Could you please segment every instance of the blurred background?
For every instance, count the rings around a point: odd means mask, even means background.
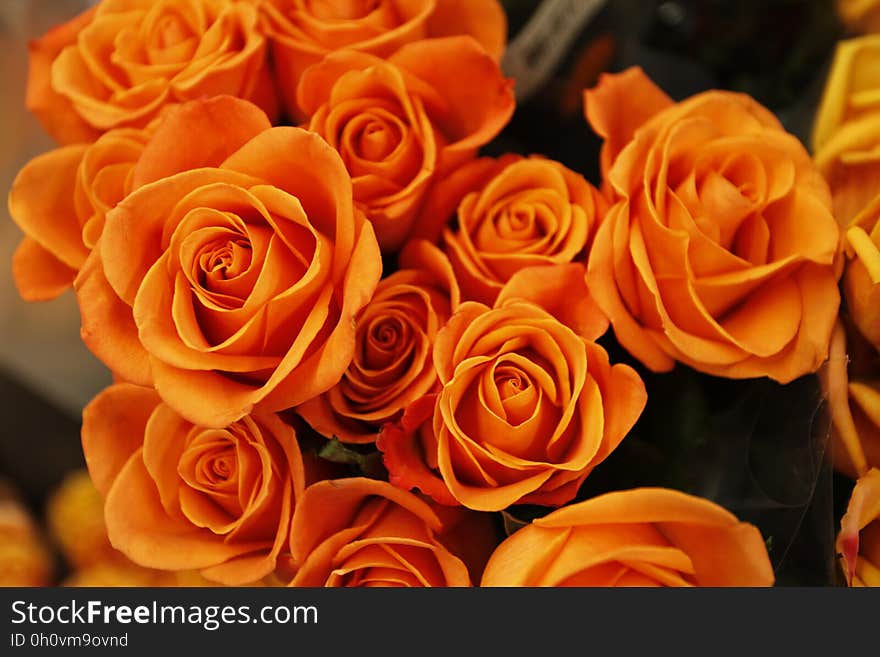
[[[712,87],[748,92],[776,113],[787,127],[807,144],[810,127],[836,40],[844,34],[829,0],[501,0],[509,16],[509,51],[503,63],[506,73],[517,78],[518,109],[514,119],[487,152],[543,153],[598,181],[598,142],[582,117],[581,90],[594,84],[600,73],[638,64],[676,100]],[[785,389],[765,382],[717,382],[680,367],[662,382],[645,372],[649,387],[668,392],[653,397],[636,431],[585,490],[584,495],[629,485],[669,485],[712,498],[760,526],[771,544],[771,555],[781,583],[824,584],[834,582],[834,481],[825,453],[828,426],[814,376]],[[28,304],[20,299],[13,283],[10,260],[22,234],[9,217],[4,202],[0,224],[0,567],[3,561],[3,499],[15,497],[34,516],[45,518],[53,495],[67,474],[83,465],[78,436],[81,408],[111,380],[106,370],[86,349],[79,338],[79,313],[71,291],[48,303]],[[88,0],[0,0],[0,83],[5,92],[0,121],[0,189],[7,192],[18,170],[32,157],[54,146],[24,107],[28,41],[87,8]],[[67,566],[58,555],[62,541],[55,540],[55,558],[62,573]],[[628,359],[608,337],[608,347],[619,360]]]

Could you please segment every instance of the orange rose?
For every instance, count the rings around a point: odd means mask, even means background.
[[[416,234],[433,240],[452,216],[457,214],[456,226],[443,229],[444,246],[462,287],[463,298],[492,305],[511,275],[526,267],[571,262],[588,246],[607,205],[597,190],[582,177],[557,162],[537,156],[526,158],[513,155],[494,160],[482,158],[464,166],[438,181],[419,216]]]
[[[812,143],[816,166],[825,177],[832,191],[834,212],[839,223],[845,227],[877,194],[876,179],[880,172],[880,103],[877,99],[880,82],[876,74],[880,59],[880,34],[841,41],[837,47],[813,128]]]
[[[397,418],[407,405],[434,389],[438,381],[431,356],[435,336],[459,304],[458,287],[448,261],[436,247],[423,241],[409,243],[401,254],[398,270],[379,283],[372,299],[356,318],[357,330],[354,357],[340,382],[327,392],[298,407],[297,412],[317,431],[325,436],[335,436],[342,442],[365,443],[374,441],[382,424]]]
[[[603,149],[605,188],[613,204],[598,230],[589,256],[588,281],[592,296],[610,319],[619,342],[652,371],[667,371],[678,361],[712,375],[736,378],[767,376],[784,383],[817,369],[825,359],[839,303],[835,263],[840,232],[831,213],[829,191],[800,142],[785,132],[774,116],[746,95],[711,90],[676,104],[667,98],[636,68],[622,74],[604,76],[597,88],[585,93],[587,118],[606,142]]]
[[[158,127],[133,175],[133,192],[108,215],[99,246],[91,254],[75,284],[83,321],[83,340],[119,377],[134,383],[153,384],[166,403],[195,425],[225,427],[257,407],[274,412],[300,404],[336,385],[351,361],[355,344],[354,318],[369,299],[381,274],[381,260],[371,226],[352,205],[351,181],[337,153],[315,134],[289,127],[271,128],[267,118],[251,104],[228,96],[183,105]],[[209,128],[216,124],[229,126],[219,132]]]
[[[647,400],[644,385],[633,369],[620,363],[611,367],[606,351],[592,341],[598,334],[594,327],[605,325],[602,317],[591,324],[580,264],[523,269],[510,280],[493,308],[474,302],[464,302],[436,338],[433,355],[442,388],[435,396],[424,398],[411,406],[398,425],[385,425],[378,441],[392,483],[403,488],[417,487],[443,504],[459,504],[479,511],[497,511],[519,503],[561,505],[571,500],[590,471],[614,450],[638,418]]]
[[[432,37],[471,35],[495,58],[499,60],[504,48],[507,34],[506,16],[498,0],[412,0],[405,2],[393,0],[359,0],[343,3],[320,0],[266,0],[261,5],[266,30],[271,39],[277,82],[288,111],[294,117],[300,116],[295,91],[300,76],[309,66],[318,62],[327,54],[342,49],[354,49],[384,58],[391,55],[403,45]]]
[[[842,555],[842,566],[849,585],[861,587],[880,587],[880,470],[873,468],[856,481],[847,510],[841,521],[841,530],[837,540],[837,552]]]
[[[220,430],[191,425],[161,401],[155,391],[130,384],[115,384],[98,395],[83,411],[82,445],[92,481],[106,499],[104,513],[110,543],[139,565],[168,570],[200,569],[204,577],[231,585],[251,583],[271,573],[287,542],[291,514],[305,487],[304,466],[294,430],[273,413],[248,415]]]
[[[865,474],[870,467],[880,467],[880,382],[876,377],[876,370],[867,376],[851,376],[849,364],[853,367],[863,364],[867,359],[857,352],[856,340],[851,338],[849,346],[843,324],[838,324],[832,337],[828,364],[821,374],[833,425],[832,440],[833,458],[835,468],[853,479]]]
[[[642,488],[609,493],[559,509],[515,532],[496,549],[488,563],[481,583],[483,587],[521,586],[666,586],[670,587],[707,586],[773,586],[774,576],[764,542],[757,527],[739,521],[734,515],[710,501],[669,489]]]
[[[8,199],[9,214],[26,235],[13,256],[13,274],[21,296],[28,301],[48,300],[57,296],[69,288],[101,234],[106,213],[131,191],[131,173],[143,150],[148,137],[147,130],[121,128],[109,131],[93,143],[65,146],[38,156],[25,165],[14,180]]]
[[[504,78],[496,62],[470,37],[454,37],[416,42],[405,46],[387,60],[353,50],[335,52],[307,70],[298,83],[298,102],[309,117],[308,126],[339,151],[353,179],[355,201],[373,223],[382,250],[398,250],[410,234],[429,186],[452,168],[473,159],[478,149],[490,141],[505,125],[515,109],[511,81]]]
[[[273,115],[276,103],[265,61],[266,41],[258,29],[257,7],[234,0],[102,0],[97,7],[58,27],[31,44],[31,60],[26,103],[56,140],[64,144],[92,140],[114,127],[144,127],[167,105],[208,96],[228,94],[252,100]]]
[[[429,505],[413,494],[399,489],[383,481],[363,478],[351,478],[317,482],[308,487],[297,505],[290,532],[292,561],[297,571],[290,586],[315,587],[397,586],[402,587],[467,587],[472,581],[467,563],[444,544],[444,534],[464,520],[447,516],[443,521]],[[492,547],[482,542],[490,523],[487,517],[481,527],[469,526],[469,538],[473,544],[486,545],[486,556]]]

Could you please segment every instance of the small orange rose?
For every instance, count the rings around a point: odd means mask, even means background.
[[[527,267],[571,262],[589,245],[607,205],[599,192],[582,177],[559,163],[540,157],[505,156],[497,160],[483,159],[467,164],[437,182],[425,204],[415,228],[417,234],[432,239],[453,216],[453,226],[443,229],[443,242],[462,288],[463,298],[492,305],[505,283],[518,271]]]
[[[594,299],[608,316],[621,345],[653,371],[667,371],[678,361],[706,373],[732,378],[769,377],[783,383],[816,370],[825,359],[839,304],[836,261],[840,232],[832,214],[829,190],[798,139],[784,131],[775,116],[745,95],[711,90],[676,104],[662,94],[637,68],[618,75],[607,75],[585,97],[587,118],[606,141],[602,151],[605,190],[613,204],[598,230],[588,260],[588,284]]]
[[[454,168],[474,158],[479,148],[491,140],[505,125],[515,109],[511,81],[504,78],[496,62],[468,36],[425,40],[405,46],[386,60],[352,50],[333,53],[307,70],[298,83],[298,102],[308,117],[307,126],[339,151],[353,180],[355,201],[374,226],[382,250],[397,251],[417,225],[419,209],[431,184]]]
[[[847,510],[841,521],[841,530],[837,539],[837,551],[842,557],[842,566],[849,586],[868,587],[880,587],[880,470],[873,468],[859,478],[853,490]]]
[[[327,392],[297,407],[297,412],[317,431],[326,436],[335,436],[342,442],[365,443],[374,441],[382,423],[396,419],[407,405],[436,388],[437,378],[431,355],[435,336],[458,306],[460,293],[451,268],[443,253],[425,241],[414,241],[403,250],[398,262],[400,269],[380,282],[371,300],[356,317],[357,329],[354,357],[340,382]]]
[[[294,117],[301,116],[295,93],[296,85],[304,70],[330,53],[342,49],[351,49],[387,58],[404,45],[431,37],[471,35],[495,58],[499,59],[506,43],[507,31],[506,16],[498,0],[410,0],[403,2],[392,0],[358,0],[343,3],[326,0],[265,0],[261,6],[266,31],[271,40],[277,83],[289,113]]]
[[[143,150],[149,134],[147,130],[121,128],[108,131],[93,143],[65,146],[38,156],[25,165],[14,181],[8,197],[9,214],[26,235],[16,251],[13,260],[13,274],[21,296],[28,301],[48,300],[55,297],[70,287],[75,277],[102,233],[105,214],[131,191],[133,170]]]
[[[463,522],[462,518],[441,517],[426,503],[415,495],[379,480],[359,478],[320,481],[309,486],[297,506],[290,532],[292,562],[297,571],[290,586],[309,587],[327,586],[332,587],[385,586],[408,587],[468,587],[472,581],[467,563],[444,544],[444,534]],[[478,530],[472,525],[468,527],[473,544],[480,544],[487,524]],[[486,562],[485,555],[471,563]],[[454,539],[450,545],[459,545]],[[487,517],[478,520],[490,521]]]
[[[153,390],[129,384],[115,384],[98,395],[84,410],[82,436],[84,454],[94,484],[105,497],[104,518],[111,544],[139,565],[166,570],[200,569],[204,577],[231,585],[251,583],[271,573],[287,543],[291,515],[305,487],[304,466],[294,430],[274,414],[251,414],[219,430],[192,425],[163,403]]]
[[[772,586],[774,575],[763,539],[755,526],[740,521],[726,510],[707,500],[668,489],[644,488],[609,493],[559,509],[515,532],[496,549],[488,563],[481,584],[485,587],[514,586],[635,586],[639,587],[740,586]]]
[[[31,60],[27,93],[27,107],[36,114],[50,134],[62,144],[91,141],[110,129],[121,127],[145,127],[165,106],[203,97],[227,94],[251,100],[273,115],[276,103],[265,61],[266,42],[258,27],[258,12],[254,5],[234,0],[102,0],[96,7],[31,43]]]
[[[464,302],[436,338],[433,359],[442,385],[438,393],[421,399],[408,408],[400,423],[384,426],[378,442],[392,483],[403,488],[417,488],[444,504],[459,504],[479,511],[497,511],[518,503],[561,505],[572,499],[588,474],[616,448],[640,415],[647,400],[644,385],[633,369],[621,364],[612,366],[604,349],[592,341],[604,327],[604,318],[587,322],[582,266],[572,264],[526,269],[513,276],[493,308],[474,302]]]
[[[165,402],[196,425],[224,427],[258,407],[275,412],[300,404],[336,385],[352,359],[355,343],[354,317],[370,298],[381,273],[381,260],[371,226],[353,206],[351,182],[339,155],[315,134],[296,128],[271,128],[266,116],[249,103],[228,96],[184,104],[157,128],[133,174],[134,191],[108,214],[99,245],[91,254],[76,282],[86,344],[123,380],[146,385],[153,383]],[[216,132],[205,127],[217,124],[229,126]]]

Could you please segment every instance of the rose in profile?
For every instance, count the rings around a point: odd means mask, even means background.
[[[880,102],[876,98],[880,85],[875,72],[880,60],[880,34],[839,41],[837,46],[813,128],[812,143],[816,165],[829,183],[833,197],[835,217],[842,226],[847,226],[877,195],[875,180],[880,170]]]
[[[859,343],[859,335],[845,329],[845,324],[840,322],[833,333],[828,363],[821,373],[822,385],[828,401],[832,423],[832,452],[834,468],[855,480],[863,475],[872,467],[880,467],[880,381],[877,377],[877,355],[872,346]]]
[[[84,408],[82,442],[88,470],[96,487],[105,498],[104,514],[110,543],[140,566],[169,570],[199,569],[205,577],[230,585],[250,584],[274,572],[280,554],[286,553],[291,515],[306,485],[306,476],[294,429],[272,413],[251,414],[217,430],[194,425],[165,405],[153,390],[121,382],[106,389]]]
[[[165,402],[194,424],[223,428],[256,408],[276,412],[302,403],[336,385],[351,361],[355,344],[354,318],[370,298],[381,273],[381,259],[371,226],[353,206],[351,181],[338,154],[316,134],[290,127],[271,128],[266,116],[248,102],[226,96],[184,104],[163,121],[148,144],[133,175],[133,191],[107,215],[99,245],[93,250],[76,281],[84,341],[121,379],[146,385],[153,384]]]
[[[755,526],[740,521],[725,509],[707,500],[669,489],[641,488],[609,493],[561,508],[516,531],[497,548],[487,564],[481,584],[485,587],[516,586],[540,587],[583,586],[604,586],[671,587],[772,586],[774,575],[763,538]]]
[[[27,97],[28,108],[35,113],[49,133],[61,144],[91,141],[110,129],[124,127],[144,128],[167,105],[205,97],[227,94],[254,101],[272,115],[277,104],[266,62],[266,41],[258,26],[258,13],[255,5],[234,0],[101,0],[97,6],[68,22],[58,26],[31,44]]]
[[[846,257],[842,286],[848,313],[859,331],[876,349],[880,350],[880,194],[878,194],[853,219],[847,228],[844,239],[844,250]]]
[[[102,233],[105,214],[131,191],[133,170],[150,135],[147,130],[121,128],[108,131],[92,143],[64,146],[40,155],[28,162],[15,178],[8,199],[9,214],[26,235],[13,255],[13,273],[17,289],[26,301],[39,301],[54,298],[69,288]]]
[[[571,262],[587,248],[606,209],[606,203],[598,191],[581,176],[555,161],[538,156],[526,157],[508,155],[498,159],[482,158],[465,165],[439,180],[430,192],[414,230],[416,235],[435,240],[442,235],[443,248],[449,256],[461,286],[464,299],[493,304],[505,283],[518,271],[527,267]]]
[[[775,116],[746,95],[719,91],[707,91],[675,104],[636,67],[621,74],[603,76],[598,86],[585,94],[586,114],[594,129],[605,138],[602,154],[604,190],[613,204],[599,228],[589,255],[587,276],[591,294],[610,320],[619,343],[652,371],[668,371],[678,361],[705,373],[730,378],[768,377],[783,383],[816,370],[825,359],[839,304],[837,257],[840,231],[832,214],[829,189],[799,141],[784,130]]]
[[[842,558],[842,565],[847,582],[850,586],[865,587],[880,587],[880,470],[872,468],[859,478],[854,487],[846,512],[841,521],[841,529],[837,539],[837,550]]]
[[[266,0],[260,4],[265,30],[271,41],[277,84],[289,114],[297,118],[300,112],[295,95],[296,85],[302,73],[329,53],[343,49],[351,49],[387,58],[404,45],[428,38],[461,35],[472,35],[495,59],[500,59],[506,41],[507,31],[506,15],[498,0],[415,0],[404,2],[386,0],[339,3],[326,0],[303,2],[299,0]]]
[[[429,187],[456,167],[475,158],[478,149],[498,134],[512,115],[515,106],[511,81],[504,77],[497,63],[469,36],[426,40],[406,45],[385,60],[369,54],[351,50],[333,52],[303,74],[297,88],[298,102],[308,118],[304,125],[321,136],[340,153],[353,180],[355,201],[374,226],[382,251],[396,251],[404,244],[419,220],[419,211]]]
[[[401,253],[398,262],[399,269],[379,283],[372,298],[357,317],[356,342],[353,359],[339,383],[325,393],[296,408],[297,412],[320,434],[350,443],[366,443],[374,441],[382,424],[398,419],[404,408],[436,387],[438,381],[432,358],[432,347],[437,334],[460,303],[458,286],[448,261],[439,249],[424,240],[409,243]]]
[[[379,586],[410,587],[465,587],[472,585],[472,576],[478,578],[481,567],[494,546],[491,520],[486,516],[451,510],[439,515],[423,500],[384,481],[364,478],[350,478],[317,482],[308,487],[297,505],[290,532],[290,549],[296,573],[290,586],[313,587],[362,587]]]
[[[441,386],[438,392],[413,402],[399,423],[384,425],[378,443],[392,483],[403,488],[418,488],[442,504],[459,505],[481,511],[500,511],[514,504],[562,505],[572,499],[589,473],[616,448],[641,414],[647,399],[644,384],[633,369],[623,364],[611,365],[606,351],[593,341],[605,329],[605,317],[595,317],[585,289],[582,265],[572,264],[529,268],[514,275],[492,308],[476,302],[464,302],[436,338],[433,355]]]

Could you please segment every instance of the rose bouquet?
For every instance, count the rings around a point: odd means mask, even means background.
[[[776,582],[774,540],[792,542],[802,521],[802,504],[763,504],[786,485],[791,453],[809,463],[806,486],[813,492],[826,436],[812,419],[827,395],[835,425],[835,465],[861,477],[842,521],[838,549],[848,583],[877,582],[877,432],[880,394],[845,342],[845,324],[876,360],[877,204],[870,182],[877,142],[868,75],[833,73],[814,139],[816,159],[773,113],[745,93],[711,89],[675,101],[639,67],[604,74],[581,88],[583,130],[601,138],[597,180],[537,152],[506,152],[496,140],[516,113],[515,84],[499,65],[507,36],[507,16],[498,0],[333,3],[284,0],[104,0],[31,44],[27,104],[59,146],[26,164],[9,191],[9,212],[24,234],[12,262],[17,288],[26,301],[47,300],[74,289],[85,343],[115,378],[82,412],[82,449],[96,500],[81,516],[103,515],[98,535],[142,572],[168,572],[178,582],[312,586],[768,586]],[[806,426],[791,417],[791,434],[749,412],[720,421],[706,404],[730,396],[746,407],[759,397],[806,407]],[[663,440],[676,446],[673,468],[659,475]]]

